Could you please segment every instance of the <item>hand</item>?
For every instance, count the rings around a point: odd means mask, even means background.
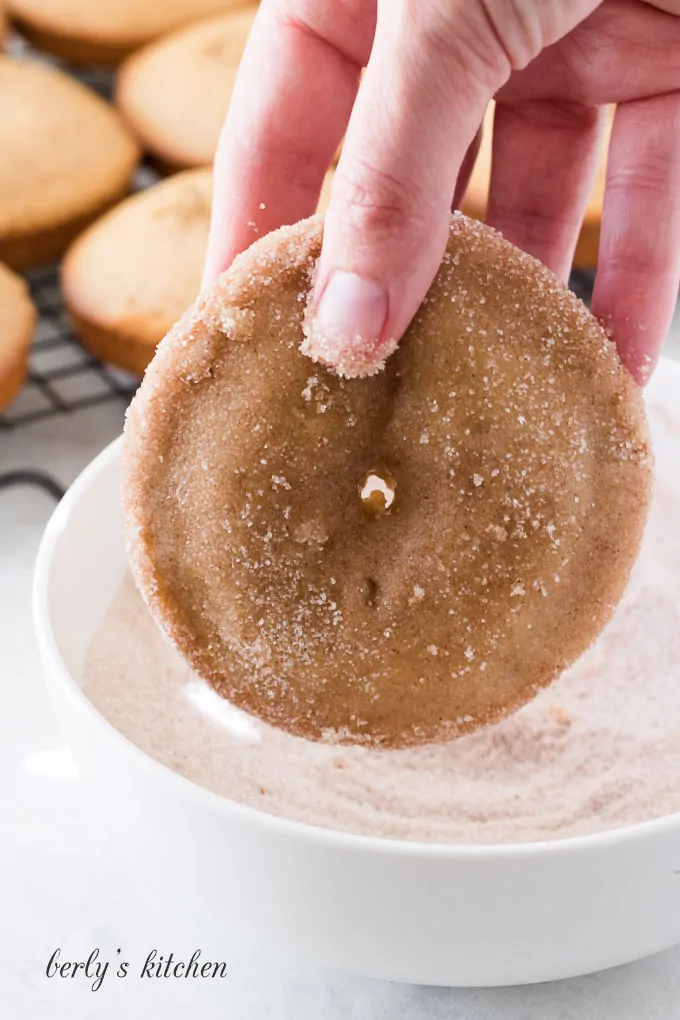
[[[370,357],[379,364],[402,335],[429,287],[444,252],[451,204],[462,198],[486,104],[497,95],[488,222],[566,280],[598,159],[605,104],[617,103],[610,147],[593,312],[608,326],[631,373],[642,384],[656,360],[672,315],[680,280],[680,0],[378,0],[268,0],[263,0],[243,61],[216,157],[214,210],[205,276],[208,283],[260,234],[313,213],[324,176],[345,130],[346,137],[335,178],[309,317],[309,352],[348,372]]]

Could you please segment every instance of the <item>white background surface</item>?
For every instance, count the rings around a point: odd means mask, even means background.
[[[98,804],[83,790],[57,731],[47,700],[32,632],[30,601],[32,566],[40,535],[54,504],[38,490],[18,488],[0,493],[0,904],[0,1016],[9,1020],[145,1020],[186,1018],[252,1020],[459,1020],[672,1020],[680,1015],[680,948],[627,967],[580,979],[529,988],[486,990],[426,989],[388,984],[322,971],[248,943],[227,917],[198,911],[179,888],[166,888],[158,876],[135,869],[135,846],[124,845],[107,823],[106,805]],[[0,470],[31,466],[47,469],[64,485],[121,429],[123,407],[111,404],[8,433],[0,432]],[[171,950],[177,959],[186,959],[198,948],[204,960],[226,962],[229,976],[225,980],[138,979],[145,957],[154,948],[165,957]],[[46,979],[47,960],[58,946],[64,960],[83,960],[97,946],[103,958],[130,962],[130,978],[116,980],[113,963],[99,991],[92,993],[88,979]],[[667,352],[680,357],[680,318],[678,314]]]

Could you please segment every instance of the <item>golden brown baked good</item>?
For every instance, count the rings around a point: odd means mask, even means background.
[[[31,61],[19,61],[0,55],[0,259],[17,269],[55,260],[75,235],[125,194],[139,154],[137,145],[113,108],[89,89],[62,72]]]
[[[140,46],[194,20],[238,5],[243,0],[8,0],[8,7],[20,31],[38,48],[77,64],[114,65]]]
[[[609,117],[602,145],[602,157],[589,199],[574,256],[574,267],[581,269],[591,269],[597,266],[600,233],[606,176],[607,155],[613,118]],[[480,148],[461,207],[464,213],[482,221],[486,216],[491,170],[493,117],[495,105],[492,101],[487,109]]]
[[[131,128],[146,149],[168,170],[212,164],[221,127],[225,118],[238,66],[257,8],[249,6],[193,24],[147,47],[130,57],[120,69],[116,90],[116,102]]]
[[[35,309],[30,299],[27,286],[24,280],[0,264],[0,412],[12,401],[23,384],[27,371],[30,341],[33,333],[36,319]]]
[[[213,176],[208,168],[184,171],[125,200],[84,232],[69,249],[62,266],[62,291],[77,335],[85,347],[102,360],[141,375],[152,357],[159,341],[198,295],[209,229]],[[332,174],[328,173],[319,206],[323,211],[329,199]]]
[[[68,252],[62,267],[62,289],[77,335],[83,344],[100,359],[139,374],[143,373],[159,341],[198,295],[209,227],[213,176],[208,168],[179,174],[127,199],[100,219],[78,238]]]
[[[487,227],[454,215],[444,260],[423,305],[383,371],[369,378],[343,380],[300,355],[303,315],[323,232],[319,217],[268,235],[239,257],[208,294],[162,342],[129,412],[125,434],[124,499],[130,558],[136,580],[155,618],[197,672],[238,707],[305,738],[397,746],[448,739],[494,721],[528,701],[592,643],[621,595],[641,539],[652,471],[642,397],[599,324],[554,275]]]

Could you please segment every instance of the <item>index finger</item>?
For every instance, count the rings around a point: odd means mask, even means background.
[[[240,67],[215,160],[215,185],[210,236],[203,283],[208,284],[244,249],[262,235],[286,223],[292,223],[314,212],[324,178],[346,127],[358,87],[361,69],[368,59],[375,29],[376,0],[346,0],[341,4],[329,4],[323,0],[264,0],[258,13]]]

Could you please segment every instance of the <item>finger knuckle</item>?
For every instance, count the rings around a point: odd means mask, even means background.
[[[348,226],[356,230],[384,234],[395,234],[407,228],[424,216],[427,207],[411,183],[362,161],[355,161],[350,168],[339,168],[334,179],[333,190]]]
[[[530,250],[537,250],[557,241],[568,241],[577,236],[581,225],[580,217],[569,212],[562,212],[553,207],[549,208],[534,207],[528,204],[509,204],[496,201],[493,204],[493,216],[494,222],[502,223],[504,231],[515,237],[521,236],[523,245]]]
[[[414,10],[412,17],[417,29],[419,43],[435,54],[453,56],[458,61],[470,62],[478,69],[487,65],[496,73],[519,69],[525,66],[540,49],[542,44],[541,20],[531,6],[516,0],[483,0],[472,5],[461,0],[450,4],[432,3],[422,4],[421,0],[411,0],[410,5]]]
[[[610,167],[607,178],[607,191],[610,199],[625,199],[626,196],[635,195],[638,201],[643,195],[659,200],[665,204],[673,179],[674,162],[669,155],[658,152],[645,159],[637,159],[634,165]]]

